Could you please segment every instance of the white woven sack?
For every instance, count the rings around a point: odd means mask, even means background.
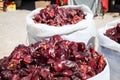
[[[99,28],[98,34],[98,38],[100,46],[103,46],[112,50],[114,50],[120,52],[120,44],[111,39],[104,35],[104,34],[106,31],[106,30],[114,27],[117,26],[117,23],[120,23],[120,19],[116,20],[115,20],[106,24],[106,26],[100,29]]]
[[[86,13],[86,16],[84,20],[80,21],[76,24],[69,25],[65,25],[61,27],[57,27],[51,26],[44,24],[40,24],[42,23],[35,24],[33,20],[32,19],[35,14],[40,13],[38,12],[42,9],[40,8],[39,8],[33,11],[29,14],[28,15],[26,19],[27,27],[28,38],[30,43],[33,43],[39,41],[43,39],[50,39],[48,38],[54,35],[61,35],[61,37],[67,40],[74,41],[76,42],[81,41],[87,43],[91,37],[95,37],[96,35],[96,30],[95,25],[93,19],[93,14],[91,10],[89,9],[90,8],[84,5],[66,5],[68,6],[64,6],[62,7],[69,8],[78,8],[84,12],[85,15]]]

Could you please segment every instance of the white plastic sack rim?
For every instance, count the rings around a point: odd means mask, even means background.
[[[109,65],[107,59],[105,59],[107,64],[106,65],[103,71],[95,76],[91,78],[87,79],[88,80],[110,80],[110,72]]]
[[[37,36],[42,37],[48,37],[59,34],[60,35],[64,34],[68,34],[75,31],[80,30],[82,30],[90,26],[87,26],[93,24],[93,14],[89,7],[85,5],[68,5],[66,6],[61,6],[66,8],[70,7],[68,8],[78,8],[84,12],[85,15],[86,13],[85,20],[84,18],[81,22],[80,20],[77,24],[67,25],[65,25],[61,27],[50,26],[46,24],[40,24],[42,23],[35,24],[33,20],[34,15],[38,13],[39,13],[39,11],[43,8],[39,8],[35,10],[34,10],[29,14],[28,15],[26,18],[27,28],[28,33],[31,33],[31,31],[33,35],[34,34],[42,33]]]
[[[106,24],[106,26],[98,30],[98,35],[99,43],[100,45],[113,50],[120,52],[120,44],[118,43],[106,36],[103,34],[105,33],[107,29],[112,28],[118,25],[116,24],[119,23],[120,23],[120,19],[116,20],[115,20]]]

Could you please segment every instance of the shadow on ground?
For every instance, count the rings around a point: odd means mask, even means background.
[[[35,0],[23,0],[22,3],[22,5],[18,8],[16,9],[21,9],[30,10],[34,10],[35,8]]]

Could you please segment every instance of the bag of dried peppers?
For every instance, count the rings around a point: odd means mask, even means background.
[[[28,38],[30,43],[33,43],[39,41],[43,39],[50,39],[48,38],[54,35],[61,35],[61,37],[68,40],[77,42],[81,41],[86,43],[87,44],[91,43],[94,44],[95,44],[96,29],[95,26],[93,19],[93,14],[91,10],[90,10],[88,6],[84,5],[72,5],[62,6],[60,7],[56,5],[48,5],[50,6],[46,6],[46,8],[39,8],[33,11],[29,14],[28,15],[26,19],[27,28]]]

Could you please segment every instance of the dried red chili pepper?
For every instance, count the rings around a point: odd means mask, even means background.
[[[53,4],[55,5],[50,5],[45,8],[41,10],[40,11],[38,14],[34,15],[34,18],[33,19],[34,23],[37,23],[35,24],[40,23],[47,24],[53,26],[61,26],[69,24],[75,24],[84,19],[85,19],[85,15],[82,10],[69,8],[59,8],[57,5]]]
[[[120,44],[120,23],[118,23],[117,26],[114,27],[107,30],[106,31],[104,35],[115,41]]]
[[[57,35],[52,37],[48,41],[46,40],[32,44],[28,46],[22,45],[20,45],[14,49],[10,56],[0,59],[0,80],[57,80],[85,80],[94,76],[101,72],[104,68],[106,64],[104,57],[96,52],[93,47],[90,47],[88,50],[83,42],[73,42],[66,40],[63,39],[59,36]]]

